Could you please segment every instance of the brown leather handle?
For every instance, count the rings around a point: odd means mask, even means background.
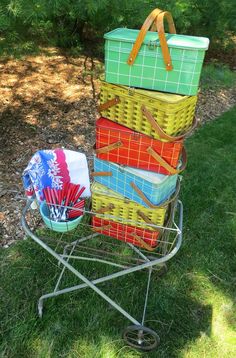
[[[148,224],[155,225],[155,223],[154,223],[149,219],[147,215],[142,212],[141,210],[137,210],[137,214]]]
[[[142,105],[141,108],[143,115],[145,115],[145,116],[151,125],[153,129],[154,129],[161,139],[164,139],[170,142],[181,140],[183,139],[194,131],[194,129],[198,126],[199,122],[195,117],[192,125],[190,129],[183,134],[178,136],[171,136],[165,133],[163,130],[156,121],[155,119],[145,106],[146,105]]]
[[[155,20],[158,15],[163,11],[157,8],[152,11],[146,19],[141,28],[134,44],[127,61],[128,64],[131,65],[133,64],[135,60],[141,46],[145,37],[147,32]]]
[[[130,185],[135,191],[142,199],[148,206],[152,208],[156,208],[160,206],[153,205],[145,195],[137,186],[134,182],[130,182]]]
[[[164,61],[166,66],[166,70],[169,71],[173,69],[172,63],[166,39],[164,29],[164,16],[168,20],[169,32],[175,34],[176,31],[172,16],[169,12],[160,10],[161,9],[155,9],[147,18],[144,23],[139,33],[131,51],[127,61],[128,64],[131,65],[133,64],[136,58],[140,48],[142,44],[146,34],[152,24],[156,19],[156,25],[161,48]],[[153,30],[153,26],[152,28],[151,30]]]
[[[103,171],[105,172],[92,172],[91,175],[92,177],[101,176],[112,176],[112,172],[107,172]]]
[[[96,149],[96,153],[99,154],[106,153],[110,151],[118,148],[122,146],[124,144],[120,141],[118,141],[116,142],[111,144],[107,146]]]
[[[106,102],[102,104],[100,104],[99,108],[98,106],[98,111],[101,112],[108,109],[109,108],[119,103],[120,103],[120,98],[117,96],[116,95],[113,99],[109,100]]]
[[[164,61],[166,66],[166,70],[169,71],[173,69],[171,58],[168,47],[165,34],[164,25],[164,17],[167,20],[169,29],[169,33],[174,34],[176,34],[176,31],[174,23],[173,18],[170,12],[166,11],[165,11],[161,13],[160,13],[156,19],[156,25],[160,42],[160,44],[162,51]]]
[[[93,225],[93,230],[102,230],[111,229],[112,227],[112,225],[110,224],[102,226],[98,227],[94,227]]]
[[[165,207],[170,203],[174,201],[178,195],[180,190],[180,180],[178,179],[175,192],[174,192],[168,200],[163,203],[159,205],[155,205],[150,202],[150,201],[145,195],[137,186],[134,182],[131,182],[130,184],[131,186],[142,199],[150,208],[154,208],[155,209]]]
[[[153,32],[157,32],[155,31],[157,30],[155,21],[154,21],[150,29],[149,30],[149,31]]]
[[[97,210],[96,209],[96,213],[101,214],[111,210],[114,209],[115,205],[114,207],[114,204],[110,203],[108,206],[101,208]]]
[[[131,234],[137,242],[138,241],[142,246],[142,247],[149,251],[154,251],[156,247],[153,247],[144,241],[141,237],[134,233],[132,234]]]
[[[187,163],[187,155],[186,151],[184,147],[182,149],[182,163],[181,168],[178,169],[174,168],[168,163],[158,154],[156,152],[152,147],[148,147],[147,152],[163,167],[168,171],[172,174],[170,175],[178,174],[183,171],[186,167]]]

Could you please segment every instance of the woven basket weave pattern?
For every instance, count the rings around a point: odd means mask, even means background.
[[[101,104],[105,103],[110,100],[118,96],[120,101],[121,102],[111,107],[106,110],[102,111],[102,115],[106,118],[130,128],[138,132],[151,136],[156,139],[161,139],[157,132],[152,127],[150,123],[140,109],[143,104],[152,115],[156,121],[166,134],[173,136],[183,134],[191,127],[193,120],[197,98],[196,96],[188,97],[184,96],[182,101],[175,103],[169,103],[156,99],[150,99],[135,92],[134,95],[128,95],[128,89],[124,90],[116,86],[108,84],[102,84],[101,88],[100,99]]]
[[[141,218],[138,212],[141,211],[154,225],[158,225],[162,226],[164,223],[168,205],[154,209],[146,208],[141,205],[129,200],[124,197],[116,195],[113,197],[109,195],[99,193],[96,189],[101,187],[100,184],[95,183],[97,184],[92,186],[92,211],[96,212],[103,208],[107,208],[110,204],[114,204],[114,207],[102,214],[102,218],[114,221],[119,221],[116,219],[120,218],[122,224],[131,225],[135,223],[135,226],[140,227],[147,229],[153,230],[153,227],[147,225],[145,221]],[[108,194],[113,192],[111,190],[107,190]],[[97,214],[98,218],[100,216]]]

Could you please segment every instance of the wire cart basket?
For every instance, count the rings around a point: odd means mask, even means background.
[[[32,210],[31,205],[32,201],[29,200],[23,210],[22,221],[22,225],[26,234],[56,259],[62,268],[53,291],[43,295],[39,298],[38,305],[38,314],[42,318],[44,301],[49,298],[75,291],[88,287],[93,290],[131,322],[133,324],[129,326],[124,330],[123,337],[127,344],[133,347],[146,351],[150,351],[156,348],[159,343],[159,337],[156,332],[151,329],[144,326],[152,271],[157,269],[159,270],[165,268],[166,262],[172,258],[178,251],[181,245],[182,236],[183,207],[180,200],[176,199],[172,206],[165,224],[165,226],[152,225],[152,230],[158,232],[158,240],[156,248],[151,251],[145,249],[145,247],[138,247],[128,242],[124,242],[107,236],[102,235],[91,225],[92,219],[96,214],[89,210],[90,204],[89,202],[83,210],[82,218],[76,229],[72,231],[58,232],[53,231],[45,225],[40,215],[38,210]],[[142,319],[138,321],[107,295],[98,287],[99,284],[140,270],[147,270],[148,276],[143,308]],[[91,279],[80,272],[75,266],[75,262],[87,261],[92,263],[96,262],[103,265],[108,265],[114,267],[114,273],[101,277]],[[68,287],[63,289],[59,287],[66,269],[67,269],[83,282],[73,287]],[[101,218],[105,214],[99,214]]]

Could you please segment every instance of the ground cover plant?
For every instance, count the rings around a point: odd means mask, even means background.
[[[216,120],[206,124],[195,133],[186,143],[189,159],[188,166],[183,176],[181,198],[184,204],[184,242],[179,254],[169,263],[167,275],[160,279],[154,273],[151,289],[146,324],[156,330],[161,338],[161,344],[156,352],[144,355],[124,345],[120,335],[129,322],[116,311],[112,309],[92,291],[88,289],[46,301],[45,312],[42,321],[37,317],[36,306],[37,300],[42,293],[52,290],[58,271],[57,263],[39,247],[29,239],[21,241],[9,248],[0,252],[0,318],[0,357],[102,357],[201,357],[235,357],[236,332],[235,299],[236,270],[235,263],[236,205],[235,198],[236,184],[234,180],[236,174],[235,161],[235,142],[236,138],[235,123],[236,107]],[[137,273],[102,285],[102,289],[139,319],[142,302],[145,285],[146,273]],[[101,274],[106,273],[106,269],[97,265],[83,264],[82,268],[89,274],[101,268]],[[64,285],[72,285],[78,282],[69,273],[65,278]]]
[[[157,1],[151,0],[82,0],[42,0],[38,1],[24,0],[2,0],[0,6],[0,52],[6,50],[9,46],[17,54],[16,44],[29,53],[36,50],[34,43],[35,42],[67,48],[84,46],[93,49],[97,41],[100,42],[104,33],[117,27],[140,28],[146,16],[156,7],[171,11],[175,20],[178,33],[210,37],[211,41],[210,49],[217,51],[222,59],[225,55],[225,49],[230,50],[233,45],[233,37],[235,33],[235,4],[233,0],[224,0],[220,1],[212,0],[183,0],[179,1],[173,0],[161,0]]]

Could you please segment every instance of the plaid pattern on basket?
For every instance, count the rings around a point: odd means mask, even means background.
[[[104,186],[100,184],[94,182],[92,185],[92,211],[96,213],[96,216],[108,220],[121,222],[122,224],[140,227],[151,230],[157,230],[152,226],[155,225],[161,226],[164,224],[169,204],[165,206],[165,203],[161,206],[154,209],[145,207],[118,194]]]
[[[130,66],[126,63],[133,46],[133,42],[124,42],[122,39],[124,32],[130,31],[128,35],[134,38],[138,35],[138,30],[122,29],[117,29],[105,35],[106,42],[105,45],[105,80],[111,83],[125,85],[131,87],[135,87],[161,91],[186,95],[196,95],[198,91],[199,82],[205,51],[199,51],[171,48],[170,53],[173,63],[174,71],[166,71],[163,61],[162,52],[160,47],[156,47],[154,51],[148,48],[148,44],[144,44],[141,49],[134,64]],[[120,34],[121,39],[117,41],[112,39],[112,35],[116,32],[117,39]]]
[[[99,118],[96,123],[96,154],[99,159],[110,161],[115,163],[137,168],[151,171],[167,175],[176,174],[181,170],[176,169],[179,163],[179,161],[183,148],[183,141],[173,142],[162,142],[133,131],[127,128],[104,118]]]
[[[158,243],[158,239],[160,234],[158,231],[152,231],[145,229],[138,228],[133,226],[123,224],[109,220],[105,220],[95,216],[92,220],[92,226],[95,231],[107,236],[141,247],[149,250],[156,247]]]
[[[146,207],[158,205],[167,200],[175,191],[178,177],[177,175],[167,176],[155,173],[118,165],[108,161],[101,160],[95,157],[94,158],[94,171],[93,176],[95,181],[108,187],[118,193]]]
[[[162,91],[187,95],[197,95],[198,87],[205,52],[210,44],[207,38],[182,35],[177,35],[173,19],[170,13],[166,11],[160,11],[156,9],[149,14],[140,31],[124,28],[116,29],[104,35],[105,40],[105,78],[107,82],[124,85]],[[164,25],[165,18],[167,20],[170,34],[165,32]],[[153,23],[157,31],[148,31]]]

